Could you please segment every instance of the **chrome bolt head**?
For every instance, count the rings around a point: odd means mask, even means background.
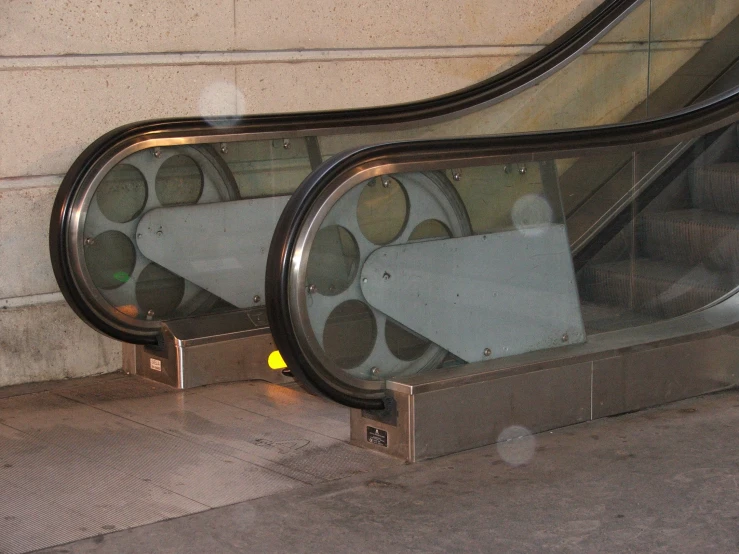
[[[286,150],[291,148],[291,144],[290,139],[284,139],[283,142],[283,148],[286,149]]]
[[[362,283],[367,283],[368,281],[368,280],[366,277],[362,279]]]
[[[152,152],[154,157],[156,158],[160,158],[161,156],[161,151],[160,147],[155,147]]]
[[[491,349],[489,348],[485,348],[483,352],[483,354],[485,357],[489,357],[492,353]]]
[[[310,284],[308,287],[308,292],[311,294],[313,294],[317,292],[317,286],[314,284]]]
[[[378,367],[375,366],[370,369],[370,372],[372,376],[376,376],[379,375],[380,371]]]
[[[220,143],[220,152],[223,154],[227,154],[228,152],[228,147],[226,143]]]
[[[90,246],[94,244],[94,238],[90,237],[89,237],[84,240],[85,247],[86,246]]]
[[[388,188],[390,185],[390,178],[387,176],[383,176],[381,177],[382,185],[384,188]]]
[[[257,304],[259,303],[261,299],[259,295],[254,295],[253,300],[254,303]]]
[[[569,338],[568,334],[566,333],[565,332],[562,336],[562,342],[568,342]]]
[[[525,165],[523,164],[522,163],[519,167],[519,174],[522,175],[526,174],[526,172],[527,170]]]
[[[155,313],[153,309],[149,309],[147,313],[147,316],[151,318],[154,317]]]
[[[461,179],[461,171],[459,170],[453,170],[452,173],[452,177],[454,181],[459,182]]]

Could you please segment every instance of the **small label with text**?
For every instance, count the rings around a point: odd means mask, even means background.
[[[366,426],[366,432],[367,442],[379,446],[388,447],[388,435],[387,431],[377,428],[370,426]]]

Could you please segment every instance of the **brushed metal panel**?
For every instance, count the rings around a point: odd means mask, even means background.
[[[619,356],[593,362],[593,419],[650,407],[735,386],[739,383],[739,341],[733,335],[722,335],[656,348],[631,351]]]
[[[393,425],[367,417],[363,414],[362,410],[354,409],[350,410],[351,444],[364,448],[403,459],[409,462],[415,462],[414,437],[413,431],[415,414],[413,405],[415,401],[415,397],[393,392],[397,409],[397,425]],[[387,446],[377,445],[367,440],[367,430],[368,426],[385,431],[387,435]]]
[[[432,458],[497,442],[500,433],[509,426],[516,425],[524,427],[533,433],[590,420],[591,362],[572,365],[531,372],[463,386],[432,391],[415,396],[415,434],[413,439],[415,447],[415,461]]]
[[[565,226],[547,223],[521,225],[521,229],[443,240],[421,241],[379,248],[372,253],[362,267],[361,289],[368,304],[467,362],[510,356],[536,350],[584,342],[585,336],[572,261]],[[541,198],[542,205],[532,204],[539,209],[553,209]]]

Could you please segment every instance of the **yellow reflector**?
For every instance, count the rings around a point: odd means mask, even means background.
[[[283,369],[287,367],[279,351],[275,350],[269,355],[268,359],[268,363],[269,367],[273,370],[279,370]]]

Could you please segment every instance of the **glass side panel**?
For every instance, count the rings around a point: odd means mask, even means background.
[[[305,355],[340,381],[368,389],[388,378],[405,376],[435,368],[513,355],[537,349],[585,341],[585,337],[557,182],[556,160],[535,163],[512,159],[508,164],[396,174],[378,177],[324,193],[325,202],[318,201],[296,243],[301,255],[293,259],[290,284],[292,324]]]
[[[599,250],[594,250],[578,274],[586,327],[589,333],[602,332],[672,318],[702,308],[732,292],[739,284],[739,205],[736,200],[739,193],[739,144],[736,125],[686,143],[674,145],[675,154],[669,165],[659,172],[654,171],[655,152],[648,150],[635,153],[632,160],[634,183],[630,201],[622,208],[620,217],[601,232]],[[664,157],[664,148],[657,151],[657,157]]]
[[[701,84],[722,73],[724,82],[739,82],[739,73],[726,70],[737,48],[735,2],[718,0],[702,11],[686,0],[654,0],[644,3],[587,52],[534,87],[500,103],[450,121],[403,131],[163,147],[135,153],[98,177],[75,199],[80,218],[69,239],[70,261],[79,274],[89,302],[110,316],[147,329],[156,329],[161,320],[234,309],[259,308],[264,304],[264,266],[273,230],[287,198],[322,160],[353,146],[393,140],[528,131],[610,123],[662,113],[685,103],[690,95],[674,93],[701,68]],[[616,207],[620,207],[634,191],[632,154],[617,152],[598,158],[556,160],[549,169],[550,179],[559,183],[572,244],[577,252]],[[514,205],[528,194],[536,195],[541,173],[538,165],[519,166],[516,161],[494,168],[467,168],[448,175],[463,204],[474,233],[492,232],[511,222]],[[380,244],[382,233],[393,235],[393,212],[384,201],[369,194],[357,200],[361,219],[381,212],[388,221],[375,221]],[[648,176],[676,154],[670,148],[639,156],[639,171]],[[441,219],[422,226],[415,237],[433,237],[450,227]],[[670,25],[669,13],[688,13],[680,25]],[[325,244],[349,244],[339,231]],[[706,66],[703,59],[721,59]]]
[[[263,305],[266,254],[274,227],[284,205],[284,200],[311,171],[306,139],[287,141],[281,139],[216,145],[174,146],[139,151],[123,160],[87,191],[78,240],[70,248],[72,257],[77,260],[89,295],[113,318],[138,321],[140,326],[157,326],[159,321],[201,314]],[[250,206],[258,211],[255,217],[248,216]],[[240,243],[249,244],[254,248],[240,248]],[[240,287],[239,278],[247,280]],[[262,202],[256,208],[251,202]]]
[[[512,158],[509,163],[451,169],[440,163],[435,171],[410,172],[381,176],[360,183],[344,182],[325,190],[304,219],[289,259],[289,301],[291,322],[299,348],[311,365],[346,386],[372,391],[389,378],[400,378],[430,370],[580,343],[590,335],[670,319],[707,306],[735,292],[739,283],[739,134],[735,124],[692,140],[633,152],[628,146],[585,157],[594,163],[619,163],[622,189],[609,191],[611,218],[580,255],[572,259],[558,179],[574,166],[571,158],[525,162]],[[670,161],[655,166],[654,158]]]

